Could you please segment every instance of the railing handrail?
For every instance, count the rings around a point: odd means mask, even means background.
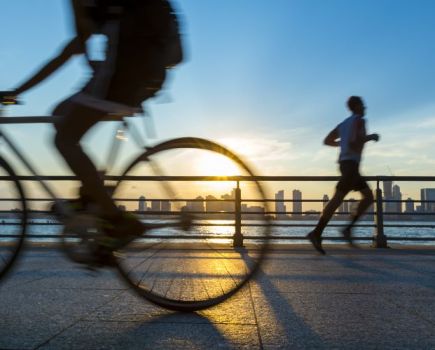
[[[107,175],[103,178],[108,181],[118,181],[122,179],[133,181],[211,181],[222,181],[220,182],[232,181],[236,182],[251,181],[293,182],[296,181],[308,182],[313,181],[338,181],[340,177],[338,176],[237,176],[239,175],[231,176],[126,176],[122,177],[118,175]],[[420,182],[425,181],[435,181],[435,176],[364,176],[363,178],[367,181],[379,182],[386,181],[394,181],[399,182],[416,181]],[[17,175],[17,179],[21,181],[34,181],[40,179],[48,181],[81,181],[78,177],[71,175],[44,175],[40,176],[22,175]],[[0,176],[0,180],[10,179],[10,176]]]
[[[278,202],[303,203],[310,202],[325,203],[326,199],[274,199],[270,198],[258,199],[243,198],[239,195],[234,198],[221,199],[217,198],[172,199],[168,198],[148,198],[144,200],[150,202],[157,201],[178,202],[182,201],[189,202],[233,202],[233,211],[216,211],[216,214],[232,215],[236,218],[234,225],[236,232],[239,232],[239,245],[243,244],[243,235],[240,235],[240,227],[245,226],[253,226],[253,223],[242,223],[242,219],[257,215],[275,215],[275,219],[280,219],[279,214],[293,214],[291,219],[297,220],[300,214],[302,220],[309,220],[303,214],[319,215],[321,212],[317,210],[300,211],[281,211],[277,210],[247,211],[240,207],[241,203],[256,202],[260,203],[269,202]],[[395,182],[406,181],[425,182],[435,181],[435,176],[365,176],[366,181],[376,181],[376,200],[373,210],[366,214],[374,216],[375,221],[373,225],[361,225],[365,227],[375,227],[375,233],[373,237],[374,246],[385,247],[387,243],[387,238],[383,232],[383,227],[419,227],[434,228],[435,225],[384,225],[383,219],[387,220],[392,217],[422,215],[435,217],[435,213],[427,212],[409,212],[391,211],[384,212],[383,205],[387,203],[406,203],[408,200],[389,199],[383,199],[380,182],[387,181]],[[239,183],[256,181],[267,182],[300,182],[337,181],[340,176],[217,176],[129,176],[123,177],[116,175],[107,175],[103,178],[109,181],[127,180],[132,181],[182,181],[189,182],[193,181],[220,182],[224,181],[237,183],[237,189],[239,189]],[[34,181],[38,180],[51,181],[80,181],[78,177],[70,175],[46,175],[42,176],[20,175],[15,178],[21,181]],[[427,237],[402,237],[407,241],[413,239],[417,241],[434,241],[435,238]],[[142,214],[159,216],[166,214],[171,216],[173,212],[147,211]],[[138,202],[140,198],[116,198],[118,202],[127,201]],[[27,198],[31,201],[51,201],[51,198]],[[427,203],[435,203],[435,200],[420,200],[416,199],[412,202]],[[296,226],[298,225],[276,223],[271,226]],[[11,176],[0,176],[0,181],[11,179]],[[213,214],[206,210],[203,212],[199,210],[198,214]],[[346,212],[337,212],[337,216],[350,213]],[[357,201],[349,199],[344,201],[350,203]],[[394,240],[398,240],[398,237],[390,237]],[[1,197],[0,201],[8,200]],[[305,224],[297,224],[301,226],[308,226]],[[48,213],[44,210],[39,213]],[[338,226],[332,223],[331,226]],[[38,211],[30,210],[36,213]],[[281,239],[290,239],[285,237]]]

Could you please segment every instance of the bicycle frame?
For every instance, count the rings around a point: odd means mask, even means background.
[[[61,214],[67,218],[72,216],[73,212],[59,197],[51,186],[41,177],[25,155],[13,141],[13,139],[5,133],[5,131],[0,128],[0,139],[2,139],[12,152],[16,158],[18,158],[27,170],[35,177],[35,181],[38,182],[47,193],[54,201],[59,209]],[[111,117],[104,118],[103,121],[119,121],[115,128],[115,133],[106,164],[106,168],[103,170],[103,174],[109,171],[116,161],[120,151],[120,148],[123,138],[118,136],[129,130],[130,134],[137,145],[141,148],[146,149],[145,143],[140,134],[134,128],[130,128],[125,116],[109,116]],[[0,105],[0,124],[14,124],[47,123],[54,124],[56,118],[61,118],[59,117],[1,117],[2,109]]]

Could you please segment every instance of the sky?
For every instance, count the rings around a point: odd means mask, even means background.
[[[322,141],[328,132],[349,115],[344,104],[349,95],[361,95],[366,102],[368,131],[381,134],[380,142],[367,144],[361,172],[366,175],[431,175],[435,174],[435,32],[435,2],[431,0],[209,0],[182,0],[174,3],[181,17],[186,60],[170,72],[165,90],[155,99],[145,104],[152,115],[158,137],[148,141],[152,144],[175,137],[194,136],[212,139],[229,147],[249,160],[261,175],[338,175],[336,149],[323,146]],[[68,0],[17,0],[11,1],[1,0],[4,5],[0,14],[0,22],[4,33],[0,55],[0,91],[15,87],[58,51],[74,34]],[[24,105],[7,109],[7,115],[48,115],[56,104],[79,89],[88,77],[89,71],[83,58],[76,57],[50,78],[22,96]],[[38,169],[45,174],[68,174],[69,170],[52,146],[52,126],[28,125],[5,126],[19,142],[26,153],[38,162]],[[106,125],[89,133],[84,140],[85,147],[99,165],[103,162],[102,154],[112,136],[111,125]],[[271,190],[285,189],[287,198],[293,188],[299,188],[309,197],[321,198],[322,193],[331,194],[334,188],[331,183],[285,184],[271,184]],[[404,195],[418,197],[418,187],[435,187],[431,184],[402,183]],[[102,51],[101,39],[95,38],[91,47],[92,54],[98,57]],[[127,149],[131,156],[137,152],[130,143]]]

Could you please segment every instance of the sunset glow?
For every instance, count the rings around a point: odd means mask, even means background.
[[[242,175],[240,170],[236,163],[222,156],[213,154],[201,154],[195,159],[194,166],[197,169],[198,175],[207,176],[231,176]]]

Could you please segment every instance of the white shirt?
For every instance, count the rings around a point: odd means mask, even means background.
[[[359,150],[352,149],[350,146],[351,142],[356,140],[359,133],[361,136],[365,135],[365,123],[363,117],[356,115],[352,115],[346,119],[341,123],[337,127],[338,131],[340,140],[340,150],[339,161],[350,160],[354,161],[359,163],[361,159],[361,154],[362,148]]]

